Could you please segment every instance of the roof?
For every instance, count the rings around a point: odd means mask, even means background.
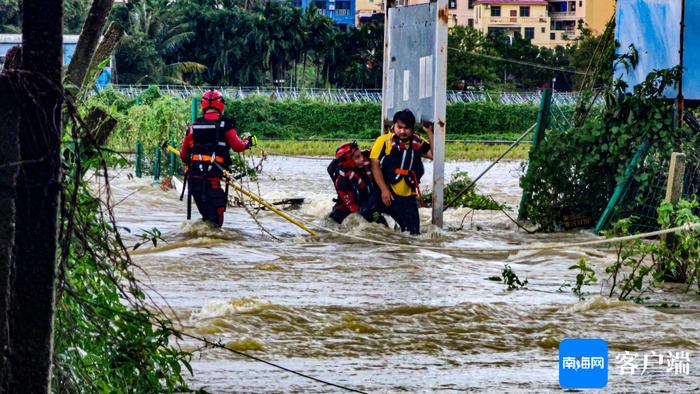
[[[7,44],[22,44],[22,34],[0,34],[0,43]],[[78,41],[79,35],[63,35],[63,44],[76,44]]]
[[[499,5],[503,4],[503,5],[507,4],[520,5],[548,5],[548,0],[475,0],[474,5],[482,4]]]

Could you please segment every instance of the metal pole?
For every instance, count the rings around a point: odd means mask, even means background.
[[[385,19],[384,28],[384,41],[383,64],[382,104],[380,129],[382,135],[388,132],[390,125],[386,126],[389,119],[388,112],[389,104],[386,99],[388,97],[389,81],[389,67],[390,59],[389,55],[390,43],[390,26],[389,10],[395,5],[395,0],[385,0],[384,7],[384,15]]]
[[[433,225],[443,227],[444,181],[444,176],[446,112],[446,85],[447,63],[448,7],[447,0],[437,0],[436,42],[434,57],[435,61],[434,78],[434,92],[435,102],[433,119],[435,119],[434,126],[433,155],[433,179],[432,220]]]
[[[548,127],[552,96],[552,89],[547,88],[542,91],[540,105],[531,148],[530,153],[532,153],[538,146],[544,137],[546,128]],[[519,208],[518,219],[523,220],[527,219],[526,204],[531,197],[529,193],[523,193]],[[528,167],[528,175],[532,169]]]
[[[191,107],[191,122],[193,122],[197,119],[199,102],[201,99],[196,98],[192,98]]]
[[[143,147],[140,141],[136,141],[136,157],[135,164],[136,168],[135,173],[136,177],[141,178],[142,176],[142,168],[143,162],[142,164],[143,152]]]
[[[175,172],[176,158],[175,154],[173,152],[169,152],[169,176],[174,176]],[[170,146],[174,146],[174,139],[172,135],[170,137]]]
[[[685,11],[686,0],[681,0],[681,10],[680,33],[680,46],[679,55],[680,77],[678,83],[678,95],[676,101],[676,110],[677,108],[676,121],[677,127],[682,127],[683,119],[684,107],[683,84],[684,49]]]
[[[154,166],[153,171],[154,181],[158,181],[160,178],[161,157],[161,151],[159,147],[155,147],[155,155]]]

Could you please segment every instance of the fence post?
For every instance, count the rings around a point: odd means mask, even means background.
[[[143,155],[143,147],[140,141],[136,141],[136,155],[135,164],[136,168],[135,173],[136,177],[140,178],[142,177]]]
[[[176,159],[175,155],[173,152],[169,152],[169,176],[173,177],[175,173]],[[170,146],[174,146],[174,139],[171,134],[170,139]]]
[[[664,200],[664,203],[670,203],[674,205],[678,203],[682,196],[683,190],[686,166],[686,158],[683,153],[673,152],[671,158],[667,182],[666,193]],[[669,246],[675,242],[675,238],[673,234],[668,234],[666,235],[662,235],[661,239],[665,241]],[[660,261],[659,268],[661,271],[663,267]],[[676,225],[673,222],[669,224],[672,227]]]
[[[192,98],[191,107],[191,122],[193,122],[197,119],[199,102],[201,99],[196,98]]]
[[[153,167],[153,171],[154,181],[158,181],[160,179],[161,157],[161,152],[160,147],[157,146],[155,149],[155,158]]]
[[[617,205],[624,199],[629,189],[631,179],[637,166],[643,159],[649,147],[648,142],[644,142],[639,148],[631,160],[625,172],[624,178],[616,187],[612,197],[609,201],[607,206],[600,218],[594,230],[594,234],[598,235],[602,231],[607,228]]]
[[[536,150],[541,142],[544,138],[546,129],[549,123],[552,94],[552,88],[545,88],[541,94],[540,108],[539,109],[531,147],[530,154]],[[518,215],[518,220],[523,220],[527,219],[526,203],[531,199],[531,193],[523,193],[520,203]],[[529,176],[532,169],[528,167],[527,175]]]

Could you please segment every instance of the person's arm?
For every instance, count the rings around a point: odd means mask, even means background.
[[[185,136],[183,139],[182,145],[180,151],[180,158],[185,164],[189,164],[191,148],[192,146],[192,139],[191,126],[189,126]]]
[[[421,125],[423,130],[428,136],[429,144],[430,148],[428,152],[426,152],[423,156],[427,158],[432,160],[434,156],[433,157],[434,143],[434,128],[433,123],[423,121],[425,122],[421,122]]]
[[[341,200],[346,207],[353,213],[357,212],[359,210],[353,190],[348,180],[344,178],[340,178],[337,183],[336,187]]]
[[[381,192],[381,199],[385,206],[390,206],[393,199],[393,194],[385,182],[379,161],[380,157],[384,154],[384,149],[385,141],[383,137],[379,137],[375,142],[370,153],[371,171],[375,182],[378,186]]]
[[[380,189],[382,201],[386,206],[390,206],[393,199],[393,195],[391,192],[384,179],[380,164],[378,159],[371,159],[371,164],[372,174],[376,183]]]
[[[238,152],[242,152],[249,148],[248,142],[240,139],[236,133],[235,129],[230,129],[225,133],[226,140],[228,144],[234,151]]]

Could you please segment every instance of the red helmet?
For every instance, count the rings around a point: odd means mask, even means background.
[[[347,168],[351,168],[355,165],[352,157],[355,151],[359,150],[359,145],[354,141],[350,143],[346,143],[338,147],[336,151],[336,157],[339,161],[342,166]]]
[[[203,93],[201,102],[201,106],[204,113],[208,109],[212,108],[216,110],[221,114],[224,112],[224,105],[225,103],[223,95],[217,90],[211,89]]]

